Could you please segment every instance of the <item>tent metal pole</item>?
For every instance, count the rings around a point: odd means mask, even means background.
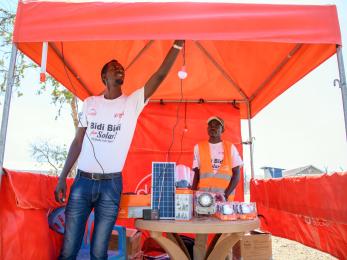
[[[12,47],[12,49],[10,61],[9,65],[8,76],[7,80],[5,97],[3,109],[1,126],[0,139],[0,186],[1,188],[1,183],[3,172],[4,155],[5,151],[6,137],[8,122],[10,107],[12,91],[12,89],[14,82],[14,78],[15,66],[17,55],[17,48],[15,44],[13,42]]]
[[[247,109],[248,123],[249,141],[250,160],[251,172],[251,178],[254,178],[254,171],[253,154],[253,139],[252,135],[251,120],[251,105],[249,100],[247,103]]]
[[[213,57],[203,46],[199,41],[195,41],[196,46],[202,51],[211,62],[221,73],[225,79],[231,83],[231,84],[245,100],[248,100],[248,98],[246,94],[238,84],[233,79],[223,68]]]
[[[269,82],[273,79],[284,66],[288,64],[288,63],[295,54],[300,50],[303,45],[303,44],[299,43],[301,44],[296,44],[292,50],[285,56],[281,62],[272,72],[261,84],[252,95],[250,98],[250,101],[254,100],[255,97],[262,91],[264,87],[266,87]]]
[[[142,55],[145,51],[149,49],[150,47],[154,42],[154,40],[150,40],[140,51],[129,64],[129,65],[126,66],[125,71],[129,69]]]
[[[340,80],[339,81],[339,85],[341,90],[343,105],[344,115],[345,125],[345,129],[346,139],[347,141],[347,92],[346,77],[343,59],[342,50],[342,46],[337,46],[337,57],[339,73]]]
[[[56,43],[49,42],[48,45],[58,57],[65,67],[74,77],[83,87],[86,92],[90,95],[94,94],[92,92],[73,69],[71,65],[66,60],[64,56],[60,51],[55,44]],[[70,86],[74,89],[75,89],[74,86]],[[75,95],[76,95],[76,93],[72,93]],[[67,77],[69,76],[67,75],[66,75]]]
[[[169,100],[161,99],[150,99],[149,102],[152,103],[164,103],[162,104],[169,103],[208,103],[212,103],[231,104],[236,104],[245,103],[248,101],[244,100],[203,100],[199,99],[193,100],[183,100],[173,99],[174,100],[167,99]]]

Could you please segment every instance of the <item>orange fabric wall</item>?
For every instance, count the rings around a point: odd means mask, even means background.
[[[343,173],[335,173],[331,175],[326,175],[314,177],[301,177],[263,180],[251,180],[251,200],[257,203],[258,214],[260,217],[262,228],[269,231],[274,235],[294,240],[309,246],[331,254],[341,259],[347,259],[347,195],[346,191],[347,183],[347,172]]]
[[[53,192],[58,178],[35,174],[14,172],[7,170],[2,179],[1,189],[0,218],[0,259],[7,259],[24,260],[39,259],[46,260],[50,259],[54,260],[58,257],[62,243],[62,236],[50,229],[48,225],[48,214],[50,209],[61,206],[55,202]],[[72,182],[71,178],[68,182],[69,187]]]
[[[144,110],[140,117],[123,175],[124,185],[124,192],[150,192],[150,177],[152,161],[165,161],[168,149],[172,141],[172,130],[176,122],[177,109],[179,105],[178,113],[179,118],[175,131],[175,136],[169,159],[191,167],[193,156],[193,145],[199,141],[207,139],[207,118],[212,115],[218,115],[225,120],[226,130],[222,137],[236,143],[240,143],[240,120],[239,111],[230,105],[224,104],[219,105],[213,104],[182,104],[149,104]],[[57,178],[43,175],[17,172],[6,170],[1,186],[2,200],[0,204],[0,259],[14,259],[18,260],[39,259],[57,259],[62,243],[62,236],[50,230],[48,226],[48,214],[51,209],[62,206],[55,202],[53,193],[57,182]],[[236,195],[238,200],[243,200],[243,178],[241,178]],[[133,227],[133,220],[119,220],[117,223]],[[183,128],[189,129],[182,138]],[[73,179],[68,179],[68,188],[72,183]],[[237,145],[240,152],[242,155],[242,147]]]
[[[151,173],[152,161],[166,161],[170,144],[173,142],[168,159],[168,161],[172,161],[192,167],[194,145],[200,141],[208,139],[207,130],[207,119],[213,115],[217,115],[225,120],[225,131],[222,136],[223,139],[228,140],[235,144],[242,157],[240,121],[240,115],[239,110],[235,109],[231,104],[215,104],[169,103],[162,105],[158,103],[151,103],[146,106],[139,119],[132,144],[126,162],[123,174],[124,178],[124,192],[137,192],[140,190],[150,192],[150,178],[144,178]],[[236,200],[243,200],[243,176],[241,176],[240,182],[237,188]]]

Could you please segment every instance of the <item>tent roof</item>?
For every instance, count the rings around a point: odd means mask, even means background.
[[[115,58],[127,68],[124,92],[128,93],[142,86],[153,72],[157,69],[171,45],[173,39],[187,39],[185,55],[180,55],[169,76],[154,95],[152,99],[176,100],[181,99],[180,83],[176,73],[181,68],[184,59],[189,77],[182,82],[183,98],[190,100],[200,99],[218,101],[247,100],[251,101],[251,111],[253,116],[275,98],[313,69],[336,52],[336,45],[341,43],[341,39],[337,15],[336,6],[301,6],[216,3],[178,2],[154,3],[145,2],[126,3],[122,2],[52,1],[27,0],[19,2],[14,34],[14,41],[22,52],[40,65],[42,41],[49,41],[47,71],[65,86],[82,99],[90,95],[101,94],[104,88],[100,79],[100,70],[104,63]],[[246,110],[241,105],[241,115],[247,117]]]

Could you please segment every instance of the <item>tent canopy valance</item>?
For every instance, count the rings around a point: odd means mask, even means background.
[[[24,0],[19,2],[14,34],[14,41],[22,52],[39,64],[41,63],[42,42],[48,42],[47,70],[50,74],[81,99],[102,93],[104,87],[100,78],[100,71],[105,62],[116,58],[126,69],[124,92],[128,93],[142,86],[153,72],[158,68],[174,39],[186,39],[186,49],[177,60],[170,74],[152,99],[176,100],[184,99],[193,101],[202,99],[206,101],[250,101],[252,116],[292,85],[336,52],[336,45],[341,45],[341,39],[337,15],[336,6],[301,6],[216,3],[178,2],[155,3],[143,2],[127,3],[123,2],[59,1]],[[183,81],[182,92],[177,72],[185,62],[188,77]],[[241,104],[241,117],[247,118],[246,106]]]

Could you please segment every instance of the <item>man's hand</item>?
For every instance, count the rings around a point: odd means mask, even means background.
[[[233,192],[239,182],[240,178],[240,166],[235,166],[237,167],[233,167],[232,170],[233,174],[229,184],[226,190],[225,191],[225,196],[228,201],[228,199],[229,195]]]
[[[85,127],[78,127],[75,137],[73,141],[70,146],[67,158],[59,179],[58,183],[54,192],[55,198],[56,201],[60,203],[64,203],[66,198],[66,178],[71,169],[78,157],[80,153],[85,133],[87,128]]]
[[[183,46],[185,41],[183,40],[175,40],[164,60],[157,71],[152,75],[145,85],[144,92],[144,97],[145,101],[152,96],[152,95],[166,77],[170,70],[177,57],[180,50]]]
[[[66,179],[59,179],[58,183],[54,192],[56,202],[63,203],[65,202],[66,196]]]

